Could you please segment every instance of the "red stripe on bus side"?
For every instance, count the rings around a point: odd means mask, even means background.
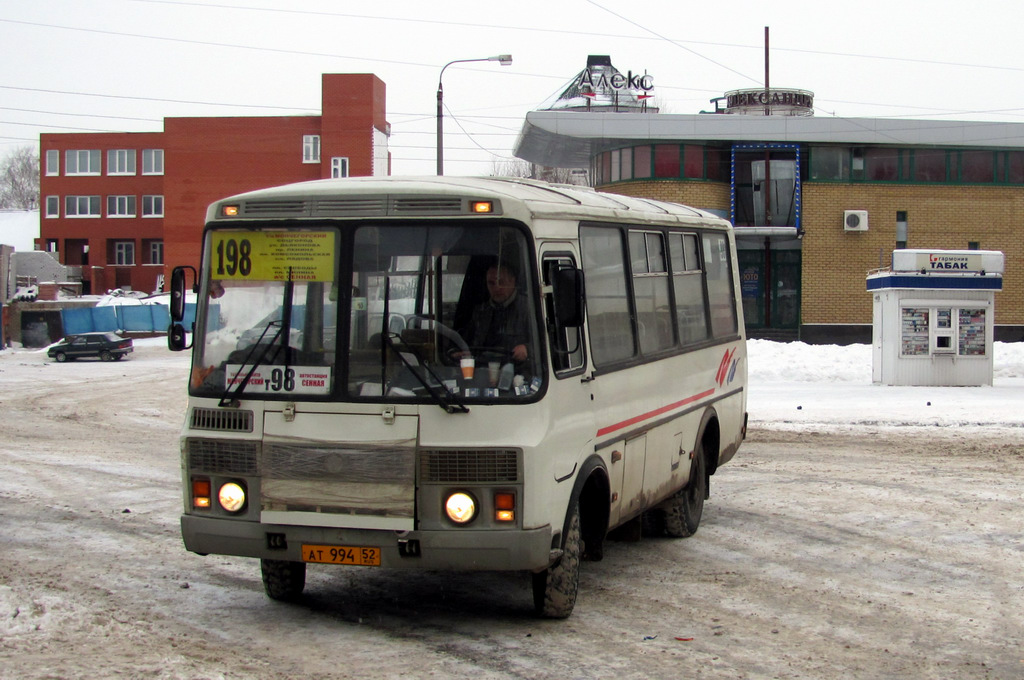
[[[597,432],[598,437],[611,433],[665,413],[713,394],[716,390],[713,388],[706,391],[646,413],[642,414],[621,422],[601,428]]]

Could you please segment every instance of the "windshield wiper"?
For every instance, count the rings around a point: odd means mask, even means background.
[[[399,336],[389,333],[385,333],[382,347],[391,348],[413,376],[427,391],[431,396],[436,404],[448,413],[470,413],[469,408],[447,389],[440,377],[436,374],[422,358],[414,347],[404,344],[403,348],[397,347],[393,337]],[[424,377],[416,368],[422,368],[428,377]],[[434,384],[430,382],[429,378],[433,378]]]
[[[383,313],[381,329],[381,396],[386,398],[388,390],[386,378],[387,360],[387,349],[393,350],[408,370],[432,397],[435,403],[448,413],[469,413],[469,408],[451,394],[437,375],[426,363],[413,347],[408,346],[403,350],[396,347],[393,337],[397,337],[401,340],[399,336],[390,332],[389,327],[390,277],[385,276],[384,287]],[[418,366],[422,367],[436,383],[440,389],[431,384],[429,380],[414,369]],[[407,355],[411,355],[415,361],[411,361]]]
[[[290,325],[294,287],[291,268],[289,268],[288,277],[284,287],[284,296],[282,302],[282,318],[275,334],[267,344],[262,343],[271,327],[278,325],[277,321],[269,321],[266,326],[233,377],[228,377],[225,371],[225,390],[219,401],[219,407],[238,407],[239,397],[244,391],[255,372],[267,359],[268,353],[273,349],[273,354],[269,357],[270,362],[275,362],[283,346],[285,350],[285,370],[291,364]],[[240,383],[233,389],[229,386],[251,361],[251,365]],[[278,340],[284,338],[282,346]],[[262,348],[261,352],[257,353]]]
[[[226,376],[226,385],[229,385],[245,370],[246,366],[250,366],[243,379],[234,388],[226,386],[218,405],[222,407],[228,406],[237,407],[239,402],[237,398],[245,389],[257,368],[263,364],[270,350],[275,350],[270,358],[271,363],[275,360],[280,350],[278,340],[281,336],[284,326],[280,325],[268,344],[262,342],[270,328],[279,323],[271,320],[267,325],[233,376]],[[259,350],[263,350],[257,358],[253,359],[253,355]]]

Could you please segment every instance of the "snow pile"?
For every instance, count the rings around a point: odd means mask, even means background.
[[[891,386],[873,384],[871,346],[862,344],[843,346],[749,340],[748,345],[748,372],[750,385],[748,407],[751,428],[811,431],[919,427],[953,427],[988,431],[1024,428],[1024,343],[994,343],[993,385],[977,387]]]

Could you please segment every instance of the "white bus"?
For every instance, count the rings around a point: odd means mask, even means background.
[[[198,294],[194,327],[183,327],[188,267],[172,273],[171,347],[183,350],[191,333],[193,354],[188,409],[181,442],[184,490],[183,539],[190,552],[259,557],[266,594],[276,600],[299,598],[309,563],[437,570],[522,570],[532,572],[534,605],[541,617],[567,618],[576,602],[580,560],[600,560],[607,534],[689,536],[697,530],[712,474],[737,452],[746,428],[746,352],[733,233],[727,221],[685,206],[518,179],[426,177],[314,181],[258,191],[221,200],[209,207],[200,270],[192,287]]]

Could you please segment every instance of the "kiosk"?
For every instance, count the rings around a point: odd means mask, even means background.
[[[867,275],[867,289],[873,296],[872,380],[875,384],[966,386],[992,385],[993,371],[994,296],[1002,287],[1004,257],[1002,252],[973,250],[894,250],[891,269],[874,271]]]

